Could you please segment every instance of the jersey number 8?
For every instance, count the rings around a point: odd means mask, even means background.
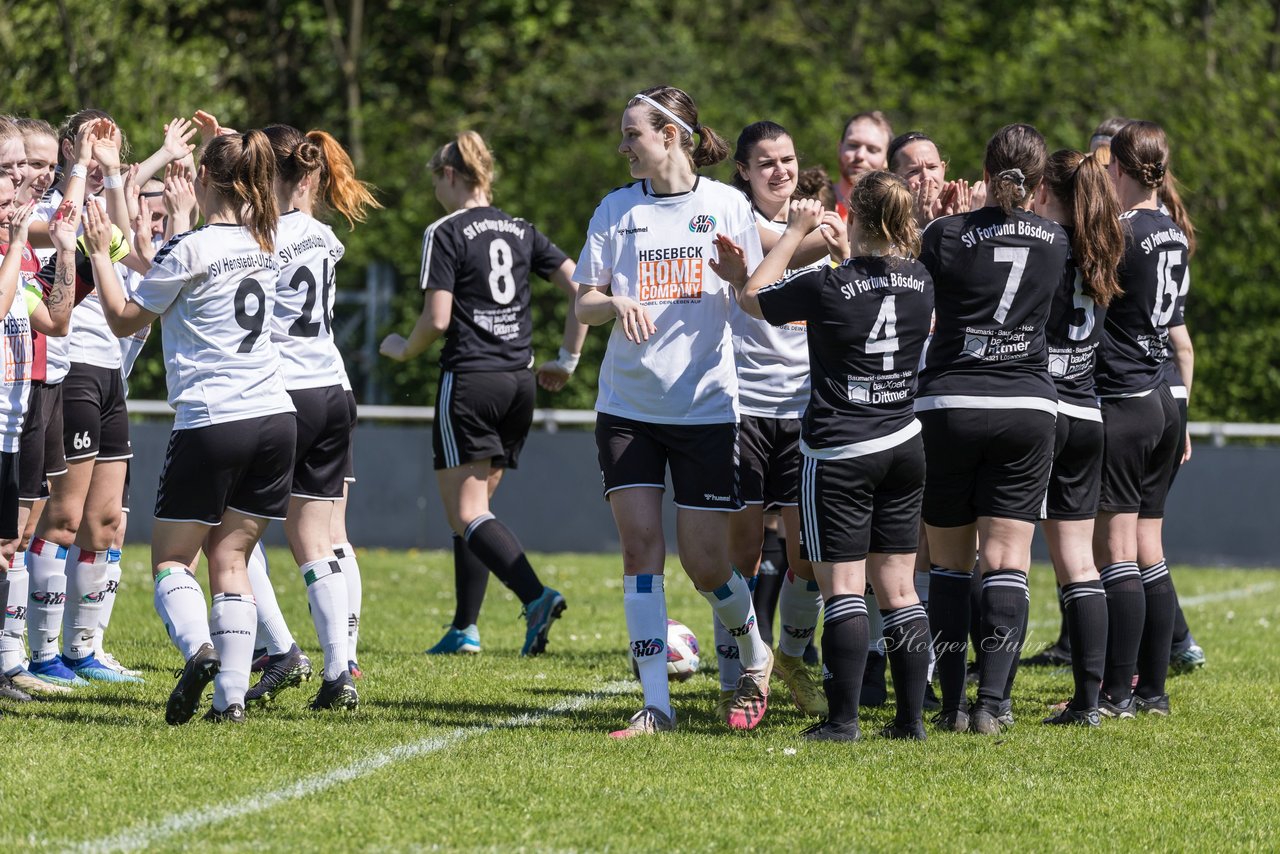
[[[495,238],[489,245],[490,266],[489,283],[493,300],[500,305],[509,304],[516,297],[516,285],[513,273],[513,255],[510,245],[503,238]]]

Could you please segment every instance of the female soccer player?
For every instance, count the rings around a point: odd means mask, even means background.
[[[857,709],[870,638],[864,593],[869,575],[880,605],[898,702],[897,717],[882,733],[888,737],[923,740],[922,706],[927,679],[929,626],[912,583],[924,481],[924,451],[912,405],[919,359],[929,332],[933,302],[932,278],[913,256],[920,246],[912,193],[901,179],[884,171],[864,174],[849,194],[849,241],[855,256],[834,269],[826,266],[793,274],[776,283],[798,241],[820,222],[821,207],[815,202],[794,202],[783,238],[751,276],[738,298],[743,310],[776,325],[803,319],[809,324],[809,351],[813,380],[801,441],[804,463],[801,488],[805,556],[813,563],[826,606],[822,639],[829,717],[804,731],[806,739],[849,742],[860,738]],[[722,258],[732,249],[721,241]]]
[[[1109,173],[1116,187],[1126,227],[1125,249],[1119,275],[1123,295],[1108,311],[1099,353],[1097,380],[1105,430],[1104,458],[1099,517],[1093,543],[1109,605],[1109,642],[1100,711],[1108,717],[1132,717],[1136,710],[1168,715],[1169,701],[1165,688],[1175,616],[1174,594],[1160,539],[1160,524],[1174,459],[1184,448],[1177,407],[1161,371],[1168,356],[1168,329],[1188,267],[1190,236],[1160,208],[1159,194],[1168,174],[1169,150],[1164,131],[1153,122],[1135,121],[1126,125],[1111,139]],[[1130,687],[1135,669],[1139,678],[1135,692]]]
[[[887,158],[888,169],[903,178],[915,196],[917,221],[922,228],[934,219],[943,216],[966,212],[972,209],[973,190],[965,179],[946,181],[947,162],[943,160],[934,141],[920,131],[911,131],[895,137],[889,146]]]
[[[1046,331],[1050,370],[1059,396],[1054,451],[1043,525],[1067,621],[1075,694],[1062,712],[1045,720],[1047,724],[1099,725],[1098,700],[1107,642],[1107,604],[1093,555],[1093,534],[1102,474],[1103,425],[1094,382],[1094,365],[1108,306],[1120,294],[1116,271],[1124,245],[1117,200],[1105,167],[1091,156],[1064,149],[1048,157],[1044,179],[1036,194],[1036,212],[1066,228],[1073,254],[1061,286],[1055,292]]]
[[[166,706],[166,722],[181,725],[195,714],[208,681],[214,680],[213,704],[205,719],[217,722],[243,722],[257,614],[245,562],[271,519],[284,519],[288,508],[296,435],[295,416],[269,332],[279,268],[273,256],[273,235],[278,218],[273,186],[275,160],[268,137],[261,130],[215,138],[203,148],[195,184],[197,200],[207,225],[170,241],[157,255],[152,269],[127,297],[113,274],[107,252],[110,239],[105,217],[89,205],[86,232],[103,311],[114,334],[123,338],[160,317],[170,401],[177,414],[158,488],[152,546],[156,608],[186,663]],[[190,569],[202,548],[207,558],[213,605],[207,612],[203,592]]]
[[[635,183],[607,195],[594,212],[575,278],[581,286],[576,315],[590,325],[615,321],[600,372],[596,433],[603,483],[622,544],[624,607],[632,654],[643,686],[645,705],[614,738],[627,738],[675,729],[666,670],[667,617],[663,579],[665,548],[661,522],[663,486],[668,466],[675,491],[679,556],[684,569],[737,642],[743,672],[729,705],[728,724],[735,729],[754,729],[766,711],[773,656],[759,634],[748,583],[730,564],[728,549],[729,514],[742,508],[736,473],[738,406],[730,321],[733,308],[730,286],[712,267],[715,234],[725,234],[745,249],[748,270],[760,260],[760,241],[751,207],[739,191],[699,176],[697,169],[718,163],[728,155],[727,143],[699,121],[695,102],[680,89],[661,85],[631,97],[622,115],[619,153],[627,158]]]
[[[800,711],[820,717],[827,711],[822,689],[803,662],[804,649],[813,636],[821,603],[811,566],[801,556],[799,515],[800,421],[809,397],[809,371],[806,326],[801,322],[776,327],[740,311],[731,313],[739,391],[739,477],[745,509],[730,516],[730,561],[741,573],[754,579],[761,563],[766,512],[781,510],[789,569],[781,581],[779,604],[781,621],[774,669],[784,678]],[[752,205],[762,246],[771,250],[785,230],[788,205],[797,187],[798,162],[791,136],[778,124],[762,120],[746,127],[736,140],[734,185],[744,192]],[[721,621],[715,619],[715,643],[720,665],[721,693],[717,711],[724,720],[741,673],[736,644]],[[807,235],[790,262],[796,269],[826,266],[829,262],[827,244],[817,228]],[[833,211],[824,218],[828,227],[844,229]]]
[[[1044,330],[1054,289],[1060,284],[1070,247],[1063,228],[1028,211],[1046,166],[1044,138],[1030,125],[1016,124],[1001,128],[987,144],[984,165],[988,205],[973,212],[934,220],[923,234],[921,260],[933,276],[936,289],[936,329],[927,352],[917,401],[929,471],[923,507],[931,558],[930,613],[943,698],[938,720],[943,729],[995,734],[1010,669],[1022,643],[1028,603],[1027,575],[1034,524],[1038,518],[1052,461],[1057,395],[1048,370]],[[962,707],[970,617],[969,588],[975,548],[978,552],[982,577],[979,697],[970,714]]]
[[[530,273],[538,273],[574,299],[573,262],[529,222],[511,216],[491,204],[493,158],[480,135],[468,130],[438,150],[429,163],[437,198],[448,213],[425,230],[420,287],[425,291],[424,308],[408,339],[393,333],[382,341],[381,354],[400,362],[418,356],[443,334],[445,338],[433,433],[434,466],[454,542],[457,607],[452,625],[431,653],[479,652],[477,622],[490,570],[522,601],[527,627],[521,655],[539,655],[545,650],[550,626],[566,608],[563,595],[541,583],[514,534],[491,513],[489,504],[506,468],[515,468],[531,424],[535,392],[531,342]],[[587,329],[570,314],[565,325],[559,359],[538,367],[535,380],[550,391],[562,389],[576,366]]]

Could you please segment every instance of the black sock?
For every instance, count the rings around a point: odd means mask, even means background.
[[[976,564],[972,572],[968,577],[971,585],[968,587],[970,620],[968,630],[970,645],[974,652],[976,664],[980,667],[983,651],[980,641],[982,637],[981,614],[982,577],[978,566]]]
[[[1086,581],[1067,585],[1061,589],[1062,597],[1066,604],[1066,616],[1071,635],[1072,666],[1075,689],[1071,707],[1078,711],[1096,709],[1106,658],[1108,626],[1108,607],[1102,581]]]
[[[934,640],[936,662],[935,671],[938,677],[942,694],[942,709],[944,713],[960,710],[965,697],[965,671],[967,662],[970,615],[970,574],[934,566],[931,570],[928,618]]]
[[[1056,587],[1057,599],[1060,612],[1060,629],[1058,638],[1055,643],[1058,649],[1068,653],[1072,650],[1072,641],[1064,596],[1064,591],[1061,585]]]
[[[476,557],[462,537],[453,534],[454,567],[456,596],[456,607],[452,625],[460,630],[477,623],[486,592],[489,574],[487,567]]]
[[[983,636],[981,644],[982,653],[979,668],[978,704],[991,713],[998,714],[1001,703],[1004,698],[1011,667],[1020,652],[1028,607],[1027,574],[1016,570],[1000,569],[983,575],[982,602],[982,616]]]
[[[1184,648],[1189,645],[1190,632],[1189,627],[1184,615],[1183,610],[1177,596],[1175,587],[1174,593],[1175,603],[1174,624],[1172,641],[1175,648]]]
[[[1110,699],[1122,702],[1131,696],[1132,675],[1136,672],[1138,655],[1146,613],[1146,602],[1140,573],[1135,562],[1127,561],[1112,564],[1100,569],[1101,581],[1105,589],[1108,608],[1108,626],[1106,664],[1104,669],[1103,690]]]
[[[849,594],[833,596],[825,605],[822,640],[824,675],[824,689],[829,705],[828,720],[834,723],[854,723],[858,721],[859,697],[869,640],[869,628],[864,596]]]
[[[924,693],[927,684],[930,636],[928,619],[923,605],[915,604],[898,609],[881,611],[885,635],[885,642],[896,698],[896,712],[895,721],[900,727],[911,728],[922,721]]]
[[[503,523],[491,515],[485,515],[473,521],[468,527],[464,537],[471,552],[506,586],[513,591],[523,604],[527,605],[541,596],[544,588],[527,559],[517,538]]]
[[[773,642],[773,623],[782,583],[786,573],[787,561],[784,542],[775,530],[765,529],[762,549],[760,569],[756,577],[756,584],[753,593],[753,602],[759,632],[764,642],[772,646]]]
[[[1165,561],[1161,560],[1152,566],[1140,568],[1145,599],[1146,613],[1139,649],[1137,671],[1140,677],[1136,691],[1143,698],[1155,698],[1164,694],[1174,627],[1174,616],[1176,601],[1173,585]]]
[[[1025,610],[1019,630],[1017,643],[1018,651],[1014,656],[1010,665],[1004,688],[1003,701],[1005,705],[1011,704],[1011,700],[1013,684],[1017,674],[1021,657],[1021,652],[1024,646],[1027,634],[1029,615],[1029,593],[1028,596],[1028,608]]]

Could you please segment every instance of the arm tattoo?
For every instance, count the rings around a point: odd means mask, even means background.
[[[47,308],[51,314],[58,314],[65,310],[69,311],[69,304],[73,298],[76,277],[75,260],[74,252],[65,252],[60,250],[57,257],[56,272],[53,286],[45,300]]]

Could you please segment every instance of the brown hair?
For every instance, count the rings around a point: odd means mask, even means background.
[[[490,196],[494,172],[493,157],[482,137],[476,131],[464,131],[453,140],[441,147],[428,162],[428,167],[434,174],[440,174],[446,166],[450,168],[471,186]]]
[[[879,110],[871,110],[855,114],[848,119],[843,127],[841,135],[841,142],[847,136],[849,127],[856,122],[863,120],[869,121],[881,129],[885,134],[887,139],[892,140],[894,136],[892,125],[885,115]]]
[[[733,156],[735,164],[742,169],[749,169],[749,160],[754,149],[759,143],[784,138],[790,138],[788,131],[780,125],[771,121],[764,120],[753,123],[744,128],[737,139],[735,152]],[[739,170],[735,169],[731,178],[731,184],[752,199],[749,181],[741,175]]]
[[[1189,254],[1195,251],[1194,227],[1178,192],[1177,183],[1169,169],[1170,157],[1166,134],[1160,126],[1153,122],[1138,120],[1126,124],[1111,140],[1111,155],[1121,170],[1149,190],[1157,190],[1160,199],[1169,211],[1170,216],[1187,237]]]
[[[1090,146],[1099,145],[1108,145],[1111,138],[1115,136],[1118,131],[1132,120],[1124,117],[1110,117],[1098,124],[1091,135]]]
[[[263,251],[273,251],[274,235],[279,214],[274,193],[274,181],[276,173],[276,160],[269,137],[261,130],[251,130],[241,134],[221,135],[208,142],[202,153],[200,164],[206,185],[234,206],[242,223],[249,230]]]
[[[1098,304],[1105,307],[1121,293],[1117,270],[1124,251],[1124,235],[1119,217],[1121,212],[1113,185],[1102,164],[1094,157],[1077,151],[1064,149],[1057,151],[1048,158],[1044,175],[1047,187],[1071,213],[1073,226],[1071,244],[1075,264],[1082,274],[1084,292]]]
[[[658,132],[669,123],[677,127],[681,147],[689,158],[695,169],[714,165],[724,160],[729,155],[729,144],[711,128],[698,122],[696,105],[690,96],[679,88],[668,86],[660,86],[644,90],[628,102],[627,107],[643,106],[649,111],[651,127]],[[693,134],[677,124],[668,116],[641,99],[640,95],[650,98],[684,122],[699,138],[697,146],[693,142]]]
[[[21,132],[16,120],[8,116],[0,115],[0,141],[5,141],[20,136]]]
[[[24,136],[42,135],[57,139],[57,131],[46,120],[30,117],[22,117],[15,120],[15,124]]]
[[[305,134],[292,126],[277,124],[262,129],[271,143],[276,162],[278,179],[286,186],[293,187],[309,174],[318,173],[316,199],[318,203],[337,209],[347,220],[351,228],[366,218],[365,207],[382,207],[373,196],[367,184],[356,179],[354,165],[342,146],[327,132],[316,129]]]
[[[834,210],[836,206],[836,200],[827,171],[823,166],[815,166],[798,171],[796,189],[792,194],[793,199],[813,198],[819,200],[827,210]]]
[[[107,113],[101,110],[91,108],[87,108],[68,116],[57,132],[59,152],[59,164],[64,170],[70,168],[72,162],[64,157],[64,142],[69,143],[74,147],[76,136],[84,124],[102,119],[110,121],[114,124],[114,119]],[[130,150],[127,139],[121,129],[121,146],[120,155],[123,164]]]
[[[997,131],[987,144],[984,161],[992,198],[1007,215],[1025,200],[1039,185],[1043,178],[1046,158],[1046,146],[1043,137],[1033,126],[1026,124],[1009,124]]]
[[[915,215],[914,197],[902,178],[888,171],[880,170],[864,174],[853,186],[848,199],[849,220],[856,219],[864,234],[883,239],[900,254],[914,257],[919,254],[921,234]]]

